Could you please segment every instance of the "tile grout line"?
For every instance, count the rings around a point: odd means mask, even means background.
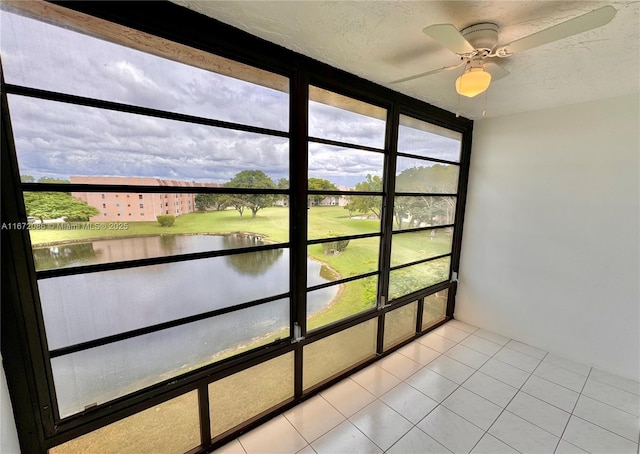
[[[560,439],[554,451],[554,454],[556,450],[557,451],[560,441],[562,441],[567,428],[569,423],[571,419],[574,415],[575,408],[576,408],[581,396],[583,395],[582,392],[586,386],[588,380],[591,373],[592,368],[590,366],[589,372],[581,389],[579,393],[578,398],[575,403],[572,410],[571,410],[569,419],[567,421],[560,437]],[[582,448],[578,446],[581,450]]]
[[[491,429],[506,410],[508,406],[518,394],[522,389],[522,388],[527,382],[531,377],[535,371],[543,361],[548,354],[548,351],[540,361],[538,365],[529,375],[529,376],[517,390],[517,391],[514,395],[509,401],[502,409],[502,410],[489,427],[484,434],[488,434]],[[506,445],[510,447],[518,452],[521,452],[515,448],[497,437],[494,437],[499,440]],[[528,421],[523,418],[520,418],[537,427],[538,426]],[[480,439],[474,446],[474,449],[478,442],[479,443]],[[539,428],[543,431],[545,429]],[[520,416],[513,414],[518,417]],[[493,434],[489,434],[493,436]]]

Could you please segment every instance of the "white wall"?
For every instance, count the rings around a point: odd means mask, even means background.
[[[475,123],[468,197],[465,220],[457,301],[455,316],[461,320],[620,375],[640,380],[640,103],[638,95],[609,99],[535,112],[482,120]]]
[[[20,453],[18,439],[12,410],[12,406],[9,397],[4,368],[0,365],[0,453],[5,454],[16,454]]]

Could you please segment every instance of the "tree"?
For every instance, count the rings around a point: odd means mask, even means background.
[[[202,211],[212,208],[219,211],[224,209],[227,205],[228,199],[225,194],[197,194],[195,197],[195,206],[197,210]]]
[[[453,223],[455,212],[455,198],[443,196],[422,196],[418,197],[396,197],[394,204],[394,216],[397,228],[403,228],[404,223],[408,221],[409,227],[418,227],[423,224],[432,225]],[[396,179],[396,192],[447,193],[457,193],[458,166],[438,164],[434,165],[408,168],[401,172]]]
[[[38,183],[59,184],[70,184],[69,180],[61,179],[50,177],[41,177],[38,181]]]
[[[33,176],[29,175],[21,175],[20,178],[21,182],[24,183],[31,183],[35,182],[35,178]]]
[[[351,213],[355,211],[365,214],[372,213],[376,218],[380,219],[381,209],[381,197],[375,196],[350,196],[345,207]],[[382,178],[378,176],[374,176],[367,174],[365,181],[356,184],[355,191],[372,192],[382,192]]]
[[[287,178],[280,178],[277,183],[277,188],[280,189],[288,189],[289,187],[289,182]]]
[[[67,221],[88,221],[90,217],[99,214],[99,210],[83,202],[72,197],[70,193],[52,192],[25,192],[24,197],[26,210],[28,215],[37,217],[42,221],[46,219],[66,218]]]
[[[272,206],[278,196],[271,194],[232,194],[227,197],[228,206],[234,207],[240,214],[241,219],[245,208],[251,209],[252,214],[252,218],[255,218],[258,211],[263,208]],[[276,189],[276,184],[265,173],[259,170],[243,170],[234,176],[234,178],[224,185],[227,187],[234,188],[245,188]]]
[[[339,189],[333,183],[325,179],[315,178],[308,178],[308,190],[327,191],[336,191]],[[326,196],[321,194],[314,195],[309,195],[309,206],[319,205]]]

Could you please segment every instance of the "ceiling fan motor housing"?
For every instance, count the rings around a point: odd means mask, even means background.
[[[485,50],[489,52],[495,47],[498,42],[498,32],[499,28],[497,24],[493,23],[478,23],[465,28],[460,31],[464,38],[477,50]]]

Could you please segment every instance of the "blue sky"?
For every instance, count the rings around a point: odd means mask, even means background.
[[[9,102],[21,174],[67,178],[71,175],[142,176],[191,181],[226,182],[242,169],[261,169],[275,180],[289,177],[289,146],[286,138],[237,131],[9,95]],[[15,84],[239,123],[282,131],[288,128],[289,102],[287,93],[161,58],[64,29],[2,11],[0,48],[6,83]],[[368,146],[384,147],[384,121],[314,102],[310,102],[310,135]],[[382,154],[310,143],[309,176],[328,179],[336,184],[352,187],[369,174],[382,175]],[[409,128],[402,128],[401,139],[403,149],[423,150],[419,154],[449,159],[459,153],[459,141]]]

